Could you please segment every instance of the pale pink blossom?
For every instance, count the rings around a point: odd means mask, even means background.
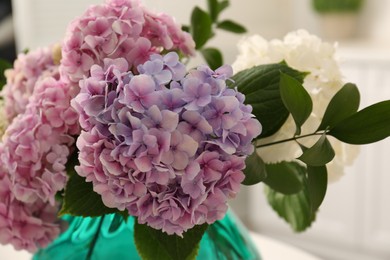
[[[42,48],[26,53],[19,54],[13,65],[12,69],[7,70],[5,74],[7,82],[0,94],[4,99],[6,115],[9,122],[19,114],[24,112],[29,101],[29,98],[33,93],[36,82],[40,79],[53,76],[57,79],[59,78],[58,65],[54,64],[53,55],[53,47],[48,48]]]
[[[12,189],[13,183],[10,181],[8,173],[5,171],[3,166],[0,166],[0,244],[10,244],[17,250],[26,250],[32,253],[36,252],[40,248],[48,246],[60,233],[60,222],[56,215],[59,208],[58,204],[52,205],[45,203],[41,200],[37,200],[33,203],[25,203],[17,200],[12,193]],[[2,151],[0,148],[0,158],[2,158]]]
[[[189,34],[181,30],[180,25],[176,23],[172,17],[164,14],[154,14],[141,5],[138,0],[107,0],[105,4],[92,6],[79,18],[73,21],[68,28],[62,51],[62,60],[60,69],[62,77],[77,86],[78,82],[85,76],[89,76],[91,66],[94,64],[103,65],[103,60],[107,58],[118,58],[122,57],[126,59],[131,70],[136,71],[137,66],[147,61],[152,54],[160,53],[164,50],[175,50],[180,51],[186,55],[193,55],[195,47],[194,42]]]

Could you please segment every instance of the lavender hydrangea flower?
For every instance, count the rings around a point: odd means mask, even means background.
[[[158,85],[164,85],[168,84],[172,80],[177,81],[181,79],[185,76],[186,72],[185,65],[179,62],[179,55],[175,52],[171,52],[164,56],[164,57],[158,54],[152,54],[150,57],[150,61],[146,61],[145,63],[138,66],[137,68],[140,74],[152,75]]]
[[[146,223],[169,234],[181,234],[195,225],[213,222],[223,217],[227,209],[227,200],[235,196],[244,177],[242,171],[245,166],[245,159],[253,150],[251,140],[262,132],[259,122],[253,118],[250,106],[243,104],[244,96],[233,89],[227,89],[226,82],[231,75],[231,68],[225,66],[215,71],[203,66],[186,74],[176,55],[171,53],[164,56],[154,55],[145,63],[138,66],[138,75],[123,70],[126,66],[116,67],[117,61],[105,60],[103,67],[94,67],[91,76],[81,81],[81,92],[72,102],[73,107],[81,114],[80,123],[84,129],[77,141],[80,165],[75,170],[93,184],[94,191],[100,194],[106,206],[128,211],[130,215],[137,216],[140,223]],[[92,114],[91,107],[96,108]]]

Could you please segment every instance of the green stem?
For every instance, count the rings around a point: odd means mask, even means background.
[[[98,239],[101,229],[104,219],[105,215],[103,215],[100,220],[98,226],[97,230],[93,239],[91,242],[88,253],[86,259],[87,260],[91,260],[92,255]]]
[[[323,132],[314,132],[314,133],[298,136],[294,136],[294,137],[277,141],[264,144],[258,145],[255,147],[257,148],[265,147],[269,146],[286,142],[293,141],[298,141],[296,140],[312,136],[318,135],[322,135],[325,133]]]

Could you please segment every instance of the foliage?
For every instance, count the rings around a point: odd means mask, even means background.
[[[315,11],[319,13],[328,13],[347,12],[356,12],[360,11],[363,5],[364,1],[365,0],[312,0],[312,5]]]
[[[240,72],[233,76],[232,78],[234,82],[227,82],[233,87],[237,87],[239,91],[245,95],[245,103],[250,104],[253,108],[253,113],[257,119],[262,123],[262,130],[261,137],[266,137],[273,134],[283,125],[289,114],[288,109],[284,106],[279,88],[280,82],[281,72],[294,78],[294,79],[302,84],[305,73],[294,70],[283,63],[279,64],[260,65]]]
[[[137,249],[143,260],[154,260],[158,255],[158,259],[165,260],[188,260],[195,259],[199,246],[200,241],[208,226],[207,224],[199,225],[186,232],[182,237],[175,235],[169,235],[146,225],[135,222],[134,229],[134,238]]]
[[[106,207],[103,203],[100,195],[93,191],[93,187],[91,182],[86,182],[84,178],[80,176],[75,172],[74,167],[78,163],[77,156],[72,156],[67,165],[67,170],[69,177],[64,194],[62,201],[62,207],[59,213],[61,215],[69,214],[75,216],[94,217],[112,213],[119,213],[125,216],[127,214],[118,211],[117,209],[111,208]]]
[[[355,144],[366,144],[378,141],[390,136],[390,101],[379,102],[359,111],[360,94],[356,86],[350,83],[345,84],[330,100],[318,129],[313,133],[302,135],[299,128],[304,124],[311,111],[312,102],[310,97],[302,85],[301,75],[295,72],[295,77],[279,70],[280,77],[271,76],[280,80],[278,85],[270,80],[260,81],[260,76],[255,73],[260,73],[263,78],[271,73],[276,66],[280,66],[284,64],[272,64],[264,66],[259,66],[241,72],[234,77],[239,90],[247,95],[246,103],[253,105],[253,113],[263,125],[263,128],[271,134],[277,131],[285,121],[289,112],[293,117],[298,131],[290,138],[256,146],[259,148],[284,142],[297,142],[303,151],[296,161],[273,164],[266,164],[259,158],[248,158],[245,185],[252,185],[262,181],[267,185],[266,193],[269,203],[276,212],[291,225],[294,230],[302,231],[309,227],[314,220],[317,211],[326,193],[327,185],[327,175],[326,164],[333,160],[335,153],[327,137],[329,135],[333,136],[344,142]],[[250,96],[252,92],[262,99],[262,104],[270,100],[279,107],[267,106],[259,106]],[[310,147],[306,147],[300,143],[300,140],[310,136],[319,136],[316,143]],[[272,120],[267,121],[266,115],[272,113]],[[270,89],[270,85],[273,91],[258,92],[264,89]],[[274,91],[281,92],[278,96]],[[285,106],[285,110],[279,108]],[[261,134],[260,139],[265,137]]]
[[[234,21],[228,19],[224,20],[220,20],[220,15],[230,4],[229,0],[207,0],[208,8],[204,10],[198,7],[195,7],[192,12],[191,17],[190,26],[184,25],[183,28],[184,29],[191,33],[196,45],[196,50],[198,50],[204,58],[211,69],[215,69],[223,65],[223,56],[219,49],[214,47],[205,47],[206,43],[216,35],[216,29],[220,29],[226,31],[238,34],[245,33],[246,31],[245,27]]]
[[[6,83],[6,78],[4,74],[6,69],[12,68],[12,66],[8,61],[0,59],[0,91]]]

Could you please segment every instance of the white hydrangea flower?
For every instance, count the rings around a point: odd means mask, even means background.
[[[302,128],[302,134],[308,134],[314,132],[319,125],[327,105],[332,97],[343,85],[342,76],[335,55],[336,46],[324,42],[316,36],[310,34],[304,30],[299,30],[287,34],[283,40],[274,40],[268,41],[258,35],[251,36],[240,41],[238,45],[239,54],[233,65],[234,73],[257,65],[280,62],[284,60],[289,66],[297,70],[310,73],[306,76],[303,84],[305,88],[309,93],[313,101],[313,111],[309,118]],[[359,151],[358,146],[354,146],[342,143],[334,138],[328,137],[336,153],[336,155],[332,162],[327,165],[329,181],[334,181],[340,178],[344,173],[344,165],[350,165],[357,156]],[[273,163],[281,161],[292,161],[302,153],[300,148],[296,142],[292,141],[258,149],[257,151],[266,163]],[[295,125],[291,115],[280,130],[272,136],[263,139],[257,144],[262,144],[290,138],[294,135],[295,129]],[[299,140],[306,146],[313,145],[320,136],[315,136]]]
[[[0,141],[1,141],[5,132],[6,129],[7,131],[8,124],[7,115],[6,115],[3,103],[3,101],[1,101],[0,108]]]
[[[1,98],[0,100],[0,141],[6,130],[8,126],[8,122],[4,105],[4,102]]]

